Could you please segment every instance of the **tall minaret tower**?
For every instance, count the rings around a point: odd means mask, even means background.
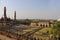
[[[14,11],[14,21],[16,21],[16,11]]]
[[[6,7],[4,7],[4,19],[5,23],[7,20],[6,11]]]

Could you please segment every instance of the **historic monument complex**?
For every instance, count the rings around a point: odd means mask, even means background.
[[[14,18],[12,19],[7,17],[6,9],[7,10],[6,7],[4,7],[4,16],[0,18],[0,35],[3,35],[11,39],[11,40],[54,40],[54,36],[52,35],[53,33],[50,34],[50,30],[49,29],[51,29],[52,30],[54,28],[54,24],[56,20],[41,20],[39,19],[39,20],[32,20],[32,19],[29,20],[28,18],[27,20],[23,20],[22,23],[21,20],[18,20],[16,19],[16,11],[14,11]],[[41,31],[42,29],[46,29],[46,30]],[[60,37],[57,34],[58,38]],[[1,38],[1,39],[4,39],[4,38]],[[8,40],[7,38],[6,40]],[[28,25],[29,22],[29,25]],[[55,30],[55,29],[54,29]],[[54,31],[55,32],[55,31]],[[56,36],[56,35],[55,35]],[[57,38],[56,38],[57,39]]]

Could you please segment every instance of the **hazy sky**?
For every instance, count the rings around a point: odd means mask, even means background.
[[[56,19],[60,18],[60,0],[0,0],[0,19],[3,15],[4,11],[4,6],[8,7],[7,8],[7,16],[11,18],[13,18],[14,12],[16,9],[17,15],[17,19],[27,19],[25,18],[32,19]]]

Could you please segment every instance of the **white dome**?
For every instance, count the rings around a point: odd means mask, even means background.
[[[59,21],[60,21],[60,19],[56,20]]]

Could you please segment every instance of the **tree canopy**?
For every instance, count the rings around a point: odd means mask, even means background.
[[[55,25],[57,28],[60,28],[60,21],[57,21]]]

